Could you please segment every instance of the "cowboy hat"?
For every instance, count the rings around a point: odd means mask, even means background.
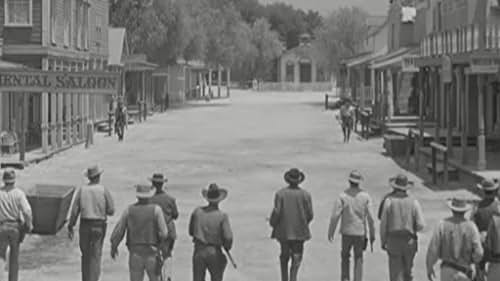
[[[202,195],[208,202],[213,203],[218,203],[225,199],[227,197],[228,191],[225,189],[219,188],[217,184],[213,183],[209,185],[208,189],[203,189],[202,191]]]
[[[397,175],[397,176],[390,179],[389,182],[392,188],[401,190],[405,191],[413,187],[413,182],[409,181],[407,177],[408,176],[406,176],[402,174]]]
[[[355,170],[351,172],[348,179],[349,182],[358,184],[362,182],[363,180],[363,178],[360,172],[356,170]]]
[[[284,180],[289,184],[299,184],[305,180],[305,176],[303,172],[296,168],[292,168],[284,174]]]
[[[455,199],[448,200],[447,204],[449,208],[453,211],[458,212],[467,212],[471,207],[465,200],[461,199],[453,198]]]
[[[157,182],[164,183],[168,181],[168,179],[164,177],[164,175],[159,173],[155,173],[154,175],[153,173],[153,176],[149,178],[150,181],[154,183]]]
[[[140,184],[139,184],[135,186],[136,190],[136,196],[137,198],[146,199],[150,198],[154,196],[155,192],[150,185]]]
[[[482,190],[487,191],[494,191],[498,189],[499,189],[500,184],[499,184],[498,180],[494,179],[492,180],[488,179],[483,179],[479,184],[478,182],[477,187]]]
[[[8,184],[11,183],[15,183],[16,177],[15,171],[10,169],[9,170],[5,170],[3,173],[3,182]]]
[[[101,170],[97,165],[90,167],[86,170],[84,172],[84,176],[88,177],[86,178],[92,178],[101,175],[103,172],[102,168]]]

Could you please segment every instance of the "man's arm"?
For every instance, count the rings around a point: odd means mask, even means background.
[[[79,188],[76,193],[73,202],[73,204],[69,221],[68,225],[68,229],[73,229],[73,228],[76,223],[81,210],[81,188]]]
[[[196,221],[195,223],[196,218],[195,213],[196,213],[196,209],[191,215],[189,223],[189,228],[188,232],[190,236],[194,236],[194,228]]]
[[[176,202],[175,198],[174,200],[173,198],[172,211],[172,219],[174,219],[174,220],[178,219],[179,214],[178,209]]]
[[[369,234],[370,241],[374,241],[375,239],[375,223],[373,211],[373,205],[371,197],[369,195],[368,200],[366,207],[367,221],[368,222]]]
[[[111,247],[112,251],[117,249],[119,245],[123,239],[125,235],[127,227],[127,222],[129,209],[127,207],[123,213],[115,227],[111,235],[110,241],[111,243]]]
[[[382,208],[380,220],[380,227],[379,232],[380,230],[380,236],[381,244],[382,248],[385,248],[387,241],[387,217],[390,205],[390,199],[386,197],[382,204]]]
[[[342,213],[343,209],[342,199],[340,197],[334,204],[334,206],[331,217],[329,227],[328,234],[328,238],[331,242],[333,240],[336,229]]]
[[[110,216],[114,215],[115,210],[113,198],[112,198],[111,194],[107,188],[104,188],[105,201],[106,205],[106,213],[109,217]]]
[[[167,239],[169,234],[165,219],[163,213],[162,209],[159,206],[155,205],[154,212],[156,222],[158,226],[158,234],[160,238],[162,241]]]
[[[474,263],[479,263],[482,259],[484,254],[484,250],[481,241],[481,236],[477,227],[476,224],[475,224],[471,222],[472,230],[472,259]]]
[[[33,221],[32,210],[30,205],[24,192],[21,191],[21,195],[19,199],[20,209],[22,213],[24,221],[24,223],[27,228],[28,232],[30,232],[33,228]]]
[[[440,257],[441,241],[441,231],[442,223],[440,223],[436,228],[432,236],[430,243],[429,243],[427,252],[426,257],[426,265],[428,274],[434,272],[434,266],[437,262]]]
[[[306,212],[307,218],[307,222],[309,223],[313,220],[314,216],[312,200],[311,194],[307,192],[306,202],[307,206],[306,205],[307,214]]]
[[[486,235],[484,251],[485,251],[484,255],[487,261],[491,257],[491,253],[492,254],[490,249],[494,249],[495,245],[495,237],[500,234],[498,234],[496,230],[495,219],[495,217],[493,217],[490,222],[488,228]]]
[[[224,214],[224,216],[222,224],[223,246],[227,251],[231,250],[233,242],[233,235],[229,221],[228,215],[226,214]]]
[[[415,232],[419,232],[423,230],[425,227],[425,221],[420,203],[415,198],[414,203],[414,221],[415,223],[414,228]]]
[[[279,224],[282,205],[282,201],[277,192],[275,195],[274,202],[274,206],[270,216],[269,222],[271,227],[275,227]]]

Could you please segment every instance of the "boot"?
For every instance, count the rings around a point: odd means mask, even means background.
[[[289,259],[284,257],[280,257],[280,261],[281,275],[281,280],[284,281],[289,281],[288,278],[288,265]]]
[[[302,259],[302,255],[300,254],[295,254],[293,255],[292,256],[292,261],[290,269],[290,280],[288,281],[297,281],[297,277],[298,273],[301,263]]]

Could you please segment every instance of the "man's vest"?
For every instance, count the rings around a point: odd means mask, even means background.
[[[477,226],[480,232],[488,231],[488,227],[492,217],[496,214],[496,215],[500,215],[500,202],[496,199],[490,202],[485,200],[484,200],[480,202],[476,211],[474,215],[473,219]]]
[[[489,233],[491,236],[489,240],[491,244],[492,245],[487,245],[491,250],[492,257],[499,260],[500,262],[500,216],[494,216],[492,220],[493,228],[493,233]]]
[[[158,234],[158,227],[155,220],[155,209],[156,205],[151,204],[143,205],[136,204],[129,207],[129,210],[127,224],[127,246],[147,245],[158,245],[160,241]]]

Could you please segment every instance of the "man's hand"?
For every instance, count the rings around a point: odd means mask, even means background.
[[[381,243],[381,246],[382,250],[386,251],[387,249],[387,244],[385,243]]]
[[[373,246],[375,241],[375,237],[371,237],[370,240],[370,244],[371,252],[373,252]]]
[[[72,227],[68,227],[68,238],[71,240],[73,240],[74,236],[74,231]]]
[[[435,277],[435,274],[434,269],[429,269],[431,270],[428,270],[427,276],[429,281],[433,281]]]
[[[114,261],[118,255],[119,255],[118,250],[117,248],[112,248],[111,251],[111,257]]]
[[[328,240],[329,242],[333,242],[334,238],[334,233],[331,231],[329,231],[328,236]]]

